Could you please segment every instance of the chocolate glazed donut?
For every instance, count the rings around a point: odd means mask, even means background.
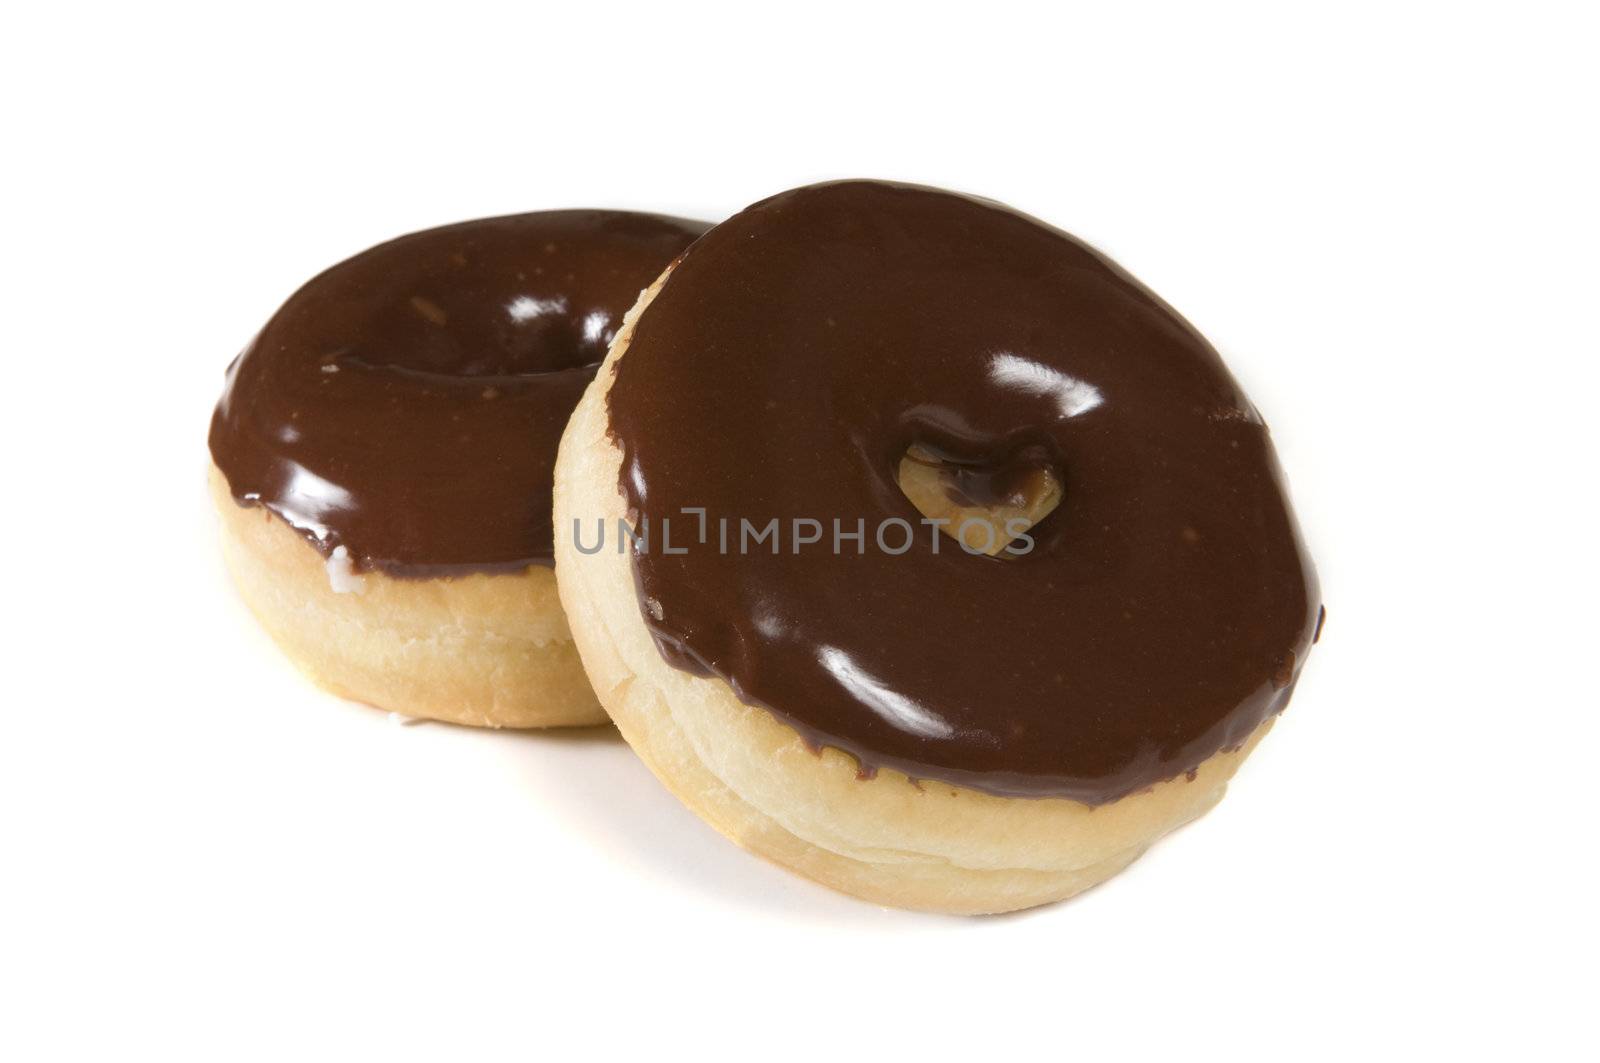
[[[665,710],[607,705],[631,742],[656,747],[655,764],[690,756],[738,796],[696,809],[745,843],[828,883],[883,902],[960,911],[991,911],[1065,896],[1117,870],[1159,834],[1210,806],[1252,741],[1287,703],[1319,622],[1320,598],[1263,421],[1207,342],[1175,312],[1108,259],[1069,235],[993,202],[918,187],[851,181],[798,189],[759,203],[712,230],[662,280],[619,340],[562,444],[600,424],[616,460],[610,487],[634,527],[655,529],[649,548],[630,551],[637,621],[673,671],[719,685],[816,754],[848,753],[857,791],[786,766],[782,785],[805,794],[790,804],[754,770],[744,777],[699,709],[716,698],[626,653],[627,635],[611,631],[613,655],[577,623],[584,659],[656,679]],[[1059,485],[1059,505],[1026,533],[1032,544],[987,557],[935,532],[898,481],[907,454],[948,464],[953,495],[989,496],[1013,469],[1035,467]],[[1031,850],[965,849],[906,803],[948,817],[958,796],[990,811],[963,829],[1040,831]],[[781,541],[725,550],[694,537],[703,510],[707,524],[779,521]],[[798,811],[821,795],[878,809],[843,832]],[[585,479],[557,496],[558,521],[608,511]],[[724,706],[723,726],[783,749],[780,734]],[[599,594],[598,558],[569,582]],[[814,546],[789,533],[810,520],[829,530]],[[1080,813],[1094,812],[1096,844],[1083,847]],[[905,871],[908,852],[946,870]],[[680,794],[709,781],[667,779]],[[876,788],[879,769],[892,769],[898,781]],[[835,524],[865,537],[833,539]]]
[[[565,421],[604,355],[623,314],[653,277],[707,227],[700,222],[627,212],[574,210],[526,214],[467,222],[403,236],[328,269],[293,295],[234,363],[211,425],[210,450],[239,502],[264,505],[296,528],[325,555],[344,544],[356,569],[374,568],[401,578],[512,570],[551,562],[550,492],[556,449]]]
[[[702,223],[644,214],[573,209],[467,222],[403,236],[334,266],[296,291],[233,364],[211,424],[210,445],[230,561],[247,600],[281,644],[325,686],[386,708],[461,722],[517,726],[602,720],[582,677],[553,590],[550,492],[559,433],[639,290],[706,228]],[[283,545],[287,528],[301,540],[299,552]],[[256,517],[221,504],[224,494]]]

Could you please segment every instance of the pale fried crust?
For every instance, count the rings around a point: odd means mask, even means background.
[[[282,649],[315,682],[336,694],[406,715],[479,726],[520,728],[595,724],[606,720],[585,679],[561,609],[551,569],[533,566],[521,573],[413,580],[394,579],[372,571],[350,579],[331,573],[322,555],[295,530],[264,507],[237,504],[220,470],[211,466],[211,490],[220,520],[224,557],[245,602]],[[338,592],[335,585],[361,588]]]

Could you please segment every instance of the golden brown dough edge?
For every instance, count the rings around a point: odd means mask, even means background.
[[[598,724],[607,720],[586,680],[561,608],[551,569],[534,566],[521,573],[410,580],[395,579],[373,571],[356,576],[330,573],[330,564],[288,524],[264,507],[237,504],[221,471],[213,463],[209,472],[211,493],[219,517],[223,556],[243,600],[288,657],[319,685],[336,694],[404,715],[477,726],[523,728]],[[335,579],[347,590],[334,590]]]
[[[574,412],[561,442],[555,482],[556,569],[559,589],[579,652],[597,695],[625,738],[669,790],[712,826],[744,848],[836,889],[882,905],[959,914],[1007,912],[1067,898],[1116,874],[1162,835],[1204,813],[1220,799],[1233,773],[1274,722],[1269,717],[1239,749],[1217,753],[1199,766],[1192,778],[1179,777],[1098,808],[1065,799],[1004,798],[935,782],[916,783],[891,769],[861,780],[854,759],[833,749],[813,754],[795,731],[764,710],[741,703],[722,679],[695,676],[669,666],[658,654],[640,614],[629,558],[610,539],[595,555],[579,554],[571,540],[575,518],[592,530],[598,517],[612,530],[626,506],[618,486],[622,454],[607,436],[606,394],[631,339],[633,324],[665,281],[665,272],[634,306],[599,373]]]

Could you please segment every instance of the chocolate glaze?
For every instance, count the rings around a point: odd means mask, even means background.
[[[408,578],[511,570],[552,561],[551,496],[556,448],[566,421],[639,293],[707,227],[704,223],[638,213],[577,210],[526,214],[467,222],[407,235],[368,250],[322,273],[293,294],[232,365],[210,429],[210,452],[239,502],[269,507],[327,555],[343,544],[356,566]]]
[[[684,257],[640,320],[609,394],[610,431],[624,453],[620,485],[636,523],[676,518],[675,544],[695,525],[680,509],[705,506],[710,521],[810,518],[854,530],[856,520],[922,520],[895,482],[896,464],[912,444],[969,465],[1009,466],[1018,454],[1043,455],[1064,486],[1060,506],[1031,531],[1035,548],[1020,558],[975,557],[923,526],[907,554],[832,543],[722,555],[714,545],[633,553],[642,614],[668,662],[723,677],[744,702],[767,708],[811,743],[852,753],[869,776],[878,766],[1007,796],[1061,796],[1097,805],[1191,771],[1286,705],[1320,610],[1316,581],[1291,513],[1266,427],[1208,343],[1176,313],[1106,258],[1067,234],[994,203],[918,187],[848,181],[799,189],[760,202],[710,231]]]

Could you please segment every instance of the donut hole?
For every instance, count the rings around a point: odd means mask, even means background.
[[[1037,453],[1026,451],[1000,462],[970,462],[957,460],[922,444],[913,444],[899,460],[897,482],[908,500],[945,535],[959,543],[969,553],[1000,557],[1026,552],[1012,548],[1019,539],[1056,509],[1062,498],[1062,481],[1052,466]]]
[[[606,311],[573,311],[566,297],[541,299],[525,294],[507,298],[470,290],[449,295],[409,294],[398,307],[387,306],[363,326],[363,343],[339,352],[338,361],[421,376],[481,380],[485,378],[530,377],[596,366],[603,358],[616,328]]]

